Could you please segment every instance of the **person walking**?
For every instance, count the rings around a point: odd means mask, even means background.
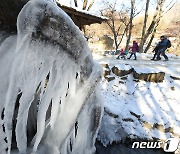
[[[122,56],[123,54],[124,56],[124,50],[125,49],[121,48],[118,56],[116,59],[120,59]]]
[[[133,60],[137,60],[136,53],[138,50],[138,43],[135,41],[133,41],[133,43],[132,47],[130,47],[131,52],[132,50],[130,57],[127,59],[131,59],[131,58],[133,54],[135,59]]]
[[[151,52],[154,52],[154,55],[152,59],[150,60],[155,60],[156,57],[158,53],[159,47],[159,43],[156,43],[156,45],[153,51]],[[161,58],[160,57],[160,59],[161,59]]]
[[[160,40],[158,47],[159,46],[158,52],[157,55],[157,60],[158,60],[162,59],[160,57],[160,53],[165,59],[165,61],[168,61],[168,58],[166,54],[165,53],[166,49],[170,47],[171,47],[171,43],[170,42],[165,36],[161,36],[160,38],[161,42]]]

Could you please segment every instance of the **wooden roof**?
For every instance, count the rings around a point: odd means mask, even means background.
[[[58,6],[68,14],[72,19],[77,26],[81,29],[84,27],[82,26],[89,25],[96,23],[100,23],[99,24],[108,19],[104,18],[106,17],[102,18],[104,17],[98,17],[100,16],[93,15],[87,12],[79,11],[74,8],[62,5],[58,3]]]
[[[7,25],[16,29],[16,23],[17,17],[19,13],[22,8],[29,0],[1,0],[0,5],[0,22],[2,22]],[[82,29],[84,25],[89,25],[95,23],[101,23],[106,20],[106,18],[95,16],[97,15],[93,15],[86,11],[81,11],[77,10],[74,8],[62,5],[57,2],[57,5],[67,13],[72,19],[77,26],[81,29]]]

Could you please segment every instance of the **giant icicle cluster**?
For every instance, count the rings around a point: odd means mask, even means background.
[[[82,34],[74,24],[67,14],[64,13],[53,1],[47,0],[30,0],[23,8],[18,16],[17,23],[18,35],[13,35],[5,39],[0,46],[0,101],[0,149],[1,153],[11,153],[12,149],[17,147],[20,153],[32,153],[63,154],[72,153],[76,154],[81,153],[93,153],[95,150],[94,144],[102,114],[102,110],[100,98],[97,93],[98,89],[98,84],[101,78],[101,67],[94,62],[87,44]]]

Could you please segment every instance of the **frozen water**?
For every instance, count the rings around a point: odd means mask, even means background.
[[[101,67],[93,61],[89,48],[83,36],[79,30],[74,24],[67,14],[64,13],[53,1],[47,0],[30,0],[23,8],[18,16],[17,23],[18,35],[8,37],[0,46],[0,98],[0,111],[1,115],[0,122],[0,150],[2,153],[11,152],[11,145],[14,146],[17,142],[17,147],[20,153],[49,153],[53,154],[60,153],[66,154],[67,153],[93,153],[95,149],[94,145],[101,118],[102,108],[100,97],[97,93],[102,72]]]

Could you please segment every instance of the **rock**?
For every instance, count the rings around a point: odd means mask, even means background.
[[[109,116],[114,118],[118,118],[119,116],[109,111],[105,108],[104,107],[104,112],[108,114]]]
[[[108,64],[104,63],[106,64],[101,64],[103,68],[103,75],[104,77],[108,75],[110,75],[111,71]]]
[[[103,68],[103,75],[104,77],[111,74],[111,70],[108,68]]]
[[[105,76],[105,79],[109,82],[115,79],[115,77],[111,76]]]
[[[104,70],[103,73],[104,78],[105,76],[110,75],[111,71],[112,70]]]
[[[106,63],[100,65],[102,65],[102,67],[110,69],[108,64]]]
[[[123,80],[127,80],[127,76],[123,77],[120,78]]]
[[[115,66],[112,68],[112,72],[116,75],[120,77],[123,76],[127,75],[133,72],[134,69],[132,68],[128,70],[120,70],[116,67]]]
[[[140,82],[141,81],[135,79],[132,81],[136,82]]]
[[[122,81],[119,81],[120,84],[126,84]]]
[[[129,122],[134,122],[134,120],[130,118],[125,118],[121,120],[124,120],[122,121]]]
[[[174,85],[172,88],[171,86],[171,90],[174,91],[175,89]]]
[[[161,124],[157,124],[156,122],[153,126],[153,128],[155,128],[162,132],[165,132],[165,129],[163,125]]]
[[[165,133],[172,133],[173,135],[174,131],[173,133],[174,129],[171,127],[169,127],[165,129]]]
[[[153,127],[152,125],[145,121],[144,120],[143,125],[144,127],[151,130]]]
[[[139,73],[141,74],[137,73],[134,69],[133,76],[134,78],[140,80],[142,80],[148,82],[157,82],[155,83],[163,82],[165,74],[164,72],[154,73]]]
[[[130,110],[130,114],[134,116],[138,119],[140,119],[140,115],[137,114],[131,111]]]
[[[174,80],[180,80],[180,78],[179,77],[169,76]]]

